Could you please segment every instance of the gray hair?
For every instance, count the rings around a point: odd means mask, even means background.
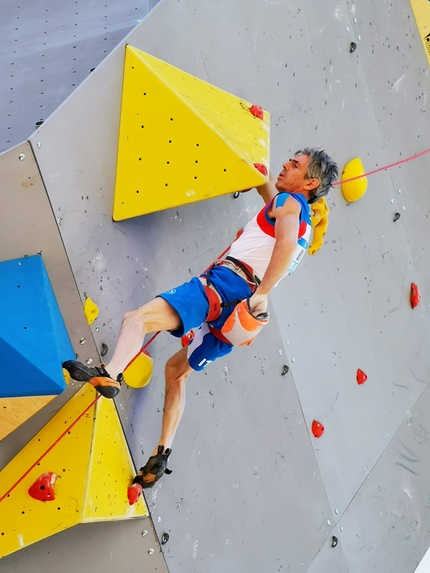
[[[327,155],[325,151],[315,148],[308,148],[306,147],[301,150],[296,151],[294,155],[295,157],[302,154],[310,157],[310,160],[305,178],[308,179],[315,178],[319,179],[320,183],[318,187],[310,192],[308,203],[310,204],[314,203],[327,194],[338,176],[338,168],[335,162]]]

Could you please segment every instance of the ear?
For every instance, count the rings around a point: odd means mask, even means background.
[[[315,189],[319,186],[320,182],[321,181],[317,178],[311,178],[306,180],[304,188],[309,191]]]

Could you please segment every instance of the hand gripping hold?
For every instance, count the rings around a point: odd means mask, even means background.
[[[146,464],[139,470],[139,474],[134,477],[133,484],[139,483],[144,489],[152,487],[164,474],[170,474],[173,472],[167,468],[168,458],[172,451],[170,448],[164,450],[164,446],[160,445],[158,448],[158,453],[155,455],[150,457]]]

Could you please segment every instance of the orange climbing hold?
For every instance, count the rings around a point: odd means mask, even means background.
[[[254,163],[254,165],[255,169],[261,173],[262,175],[266,176],[268,175],[268,171],[266,166],[263,164],[258,163]]]
[[[264,117],[264,111],[262,107],[254,104],[248,108],[251,114],[255,116],[255,117],[259,119],[263,119]]]
[[[312,423],[312,434],[313,434],[315,438],[319,438],[323,435],[324,431],[324,426],[319,422],[315,420]]]
[[[50,472],[44,472],[30,487],[28,491],[29,495],[33,498],[40,501],[51,501],[55,500],[55,495],[53,486],[57,478],[57,474]]]
[[[134,484],[128,488],[127,493],[128,500],[130,505],[132,505],[136,503],[140,496],[142,492],[142,487],[140,484],[136,483]]]
[[[414,283],[411,283],[411,286],[410,301],[412,309],[414,309],[419,303],[421,299],[421,297],[418,286]]]
[[[365,372],[360,369],[357,369],[356,377],[358,385],[364,384],[367,380],[368,378]]]

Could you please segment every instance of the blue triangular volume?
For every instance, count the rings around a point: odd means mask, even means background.
[[[32,256],[0,263],[0,355],[7,374],[0,378],[0,397],[51,395],[60,393],[66,388],[61,366],[63,361],[74,358],[75,354],[71,343],[47,273],[41,255]]]

